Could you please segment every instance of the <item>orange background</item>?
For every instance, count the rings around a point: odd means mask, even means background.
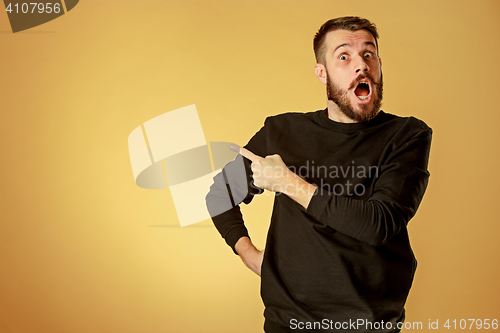
[[[409,223],[410,237],[419,264],[407,305],[407,320],[424,322],[451,319],[500,319],[499,221],[499,125],[498,88],[500,44],[500,2],[496,1],[295,1],[179,1],[82,0],[71,12],[41,26],[12,35],[5,11],[0,13],[1,188],[0,211],[0,333],[175,332],[262,332],[263,319],[258,277],[245,268],[208,221],[180,229],[169,190],[144,190],[134,184],[126,140],[133,129],[151,118],[186,105],[196,104],[207,141],[230,141],[244,144],[261,127],[266,116],[289,111],[310,111],[325,108],[325,90],[314,75],[313,36],[322,23],[336,16],[357,15],[373,20],[379,28],[385,87],[383,110],[403,116],[414,115],[435,129],[430,164],[430,185],[416,217]],[[243,209],[252,238],[263,248],[271,210],[272,196],[262,196]]]

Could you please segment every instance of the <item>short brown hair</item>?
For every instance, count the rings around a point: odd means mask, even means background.
[[[325,37],[327,33],[332,31],[339,30],[346,30],[355,31],[363,29],[368,30],[374,37],[376,45],[378,51],[378,44],[377,40],[379,37],[376,26],[368,20],[363,18],[352,16],[348,16],[344,17],[341,17],[329,20],[322,25],[314,37],[313,44],[316,60],[319,63],[325,64],[325,56],[326,50],[325,41]]]

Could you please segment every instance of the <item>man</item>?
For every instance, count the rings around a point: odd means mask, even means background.
[[[427,186],[429,175],[427,168],[432,131],[424,122],[412,117],[403,118],[380,111],[383,88],[381,60],[378,54],[378,34],[374,24],[358,17],[341,17],[326,22],[314,37],[314,49],[316,57],[315,74],[327,89],[327,109],[308,113],[289,113],[267,118],[263,127],[240,152],[243,156],[226,166],[222,176],[216,177],[207,198],[207,204],[215,225],[228,244],[250,269],[261,276],[261,295],[266,308],[264,330],[268,333],[293,332],[399,332],[404,319],[404,306],[417,265],[408,239],[407,224],[416,212]],[[242,201],[248,204],[261,188],[276,192],[274,206],[265,251],[261,252],[254,247],[245,228],[238,204]],[[245,166],[249,186],[243,185],[233,171],[238,163]],[[217,208],[229,196],[232,204],[223,210]],[[247,187],[249,195],[243,195],[242,187]]]

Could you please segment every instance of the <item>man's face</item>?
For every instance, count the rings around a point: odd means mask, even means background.
[[[382,100],[383,84],[380,59],[378,55],[374,37],[366,30],[362,29],[354,32],[346,30],[338,30],[328,33],[325,40],[326,46],[325,63],[327,98],[336,104],[341,113],[353,121],[360,122],[372,119],[379,112]]]

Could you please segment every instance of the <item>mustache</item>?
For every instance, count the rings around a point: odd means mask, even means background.
[[[376,86],[380,84],[380,82],[377,83],[369,73],[363,73],[365,74],[361,74],[354,80],[353,80],[348,89],[349,90],[356,88],[360,81],[366,78],[370,81],[372,85]]]

